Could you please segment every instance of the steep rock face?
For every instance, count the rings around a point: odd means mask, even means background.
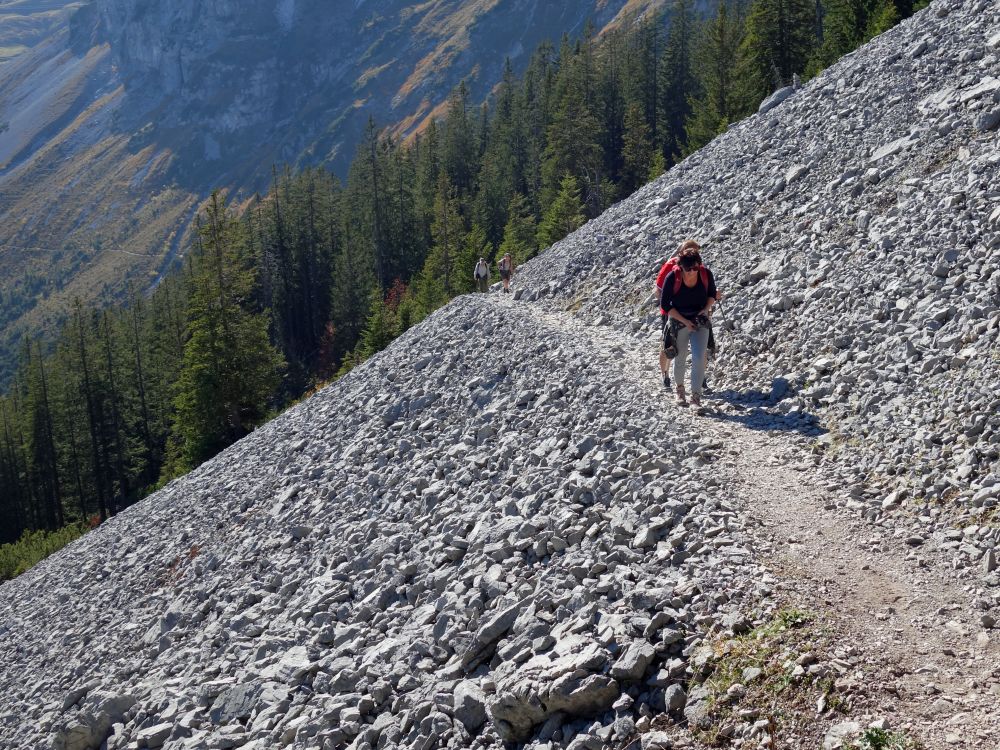
[[[43,42],[58,30],[66,25],[69,16],[83,4],[82,0],[31,0],[27,3],[23,0],[0,0],[0,66],[26,52],[38,44]]]
[[[483,98],[499,78],[507,56],[518,66],[542,40],[579,33],[589,19],[599,29],[616,19],[627,4],[632,13],[660,4],[652,0],[636,3],[583,0],[438,0],[418,5],[397,0],[329,4],[318,0],[256,0],[239,4],[230,0],[132,3],[121,0],[96,0],[89,12],[98,39],[108,42],[130,98],[130,109],[158,112],[153,128],[166,133],[177,127],[209,161],[221,162],[215,169],[249,170],[256,178],[269,170],[260,157],[327,162],[341,175],[353,154],[353,146],[369,115],[385,126],[406,120],[402,135],[419,125],[461,79],[468,79],[475,99]]]

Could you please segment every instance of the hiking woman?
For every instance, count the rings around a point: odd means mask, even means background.
[[[489,266],[482,256],[478,262],[474,270],[474,278],[478,292],[483,293],[488,292],[489,280]]]
[[[514,268],[513,262],[510,254],[506,253],[498,263],[499,274],[500,274],[503,285],[503,289],[504,293],[510,293],[510,281]]]
[[[667,314],[676,345],[677,353],[673,363],[673,376],[677,391],[677,403],[683,405],[687,403],[684,385],[685,366],[689,349],[691,354],[691,403],[700,406],[707,361],[707,354],[710,331],[709,318],[718,296],[713,274],[703,266],[699,250],[690,246],[683,249],[678,255],[678,267],[667,275],[663,282],[660,306]]]
[[[659,355],[659,364],[662,381],[665,388],[669,389],[670,385],[668,347],[674,346],[668,327],[670,323],[666,310],[660,307],[661,321],[661,339]],[[663,264],[657,276],[654,286],[654,294],[657,301],[661,301],[664,281],[667,275],[676,268],[678,255],[687,248],[691,247],[700,251],[700,245],[693,239],[687,239],[679,247],[677,254],[667,259]]]

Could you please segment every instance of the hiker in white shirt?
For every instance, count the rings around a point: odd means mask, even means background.
[[[474,270],[474,277],[476,284],[477,291],[483,293],[487,292],[489,284],[489,266],[484,258],[480,258]]]

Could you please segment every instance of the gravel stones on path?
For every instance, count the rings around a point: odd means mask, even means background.
[[[681,408],[674,413],[679,424],[699,429],[703,445],[696,454],[712,457],[713,468],[735,511],[761,523],[754,533],[756,558],[781,575],[782,585],[794,585],[796,605],[821,614],[824,634],[837,633],[820,658],[815,648],[796,657],[790,677],[812,675],[832,682],[837,696],[819,698],[819,715],[835,704],[880,722],[887,717],[926,747],[949,747],[958,742],[994,744],[1000,741],[1000,722],[993,707],[1000,692],[1000,642],[990,634],[996,620],[982,611],[996,606],[989,592],[960,585],[938,555],[927,559],[904,553],[884,524],[874,528],[864,519],[847,516],[834,500],[838,487],[824,482],[820,458],[811,452],[810,436],[816,428],[799,422],[793,431],[776,434],[767,429],[773,418],[763,408],[746,415],[720,395],[708,396],[706,416],[695,416]],[[619,368],[655,398],[660,391],[655,360],[642,346],[622,351]],[[620,347],[621,337],[608,328],[588,326],[567,313],[535,312],[547,324],[588,336],[597,348]],[[711,683],[725,686],[725,674],[742,674],[742,681],[751,685],[762,677],[759,656],[747,657],[745,643],[735,640],[736,662],[714,665]],[[746,688],[738,683],[728,686],[735,694],[713,694],[694,681],[685,714],[690,725],[712,721],[710,698],[746,697]],[[722,617],[723,628],[737,636],[754,627],[738,610]],[[780,741],[791,747],[819,746],[819,738],[794,737],[795,728],[787,727]],[[751,639],[757,642],[770,628],[757,625]],[[955,716],[953,724],[929,720],[940,715]],[[717,655],[728,647],[725,641],[715,646]],[[731,736],[744,736],[731,726]]]

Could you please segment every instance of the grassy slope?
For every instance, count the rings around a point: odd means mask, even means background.
[[[64,24],[69,14],[82,4],[81,0],[0,0],[0,64],[27,50],[50,35]]]

